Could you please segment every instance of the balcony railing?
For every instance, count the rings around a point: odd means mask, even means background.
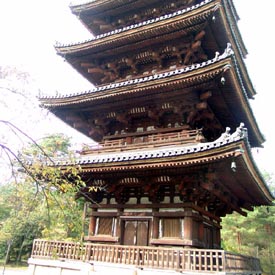
[[[167,146],[185,144],[195,144],[204,141],[205,139],[202,134],[202,129],[196,130],[185,130],[178,132],[170,132],[158,133],[152,134],[152,132],[145,132],[120,135],[120,137],[113,136],[113,138],[107,138],[102,142],[90,148],[83,151],[82,154],[90,154],[101,153],[111,151],[121,151],[138,149],[158,147],[163,146]]]
[[[167,270],[174,270],[180,272],[219,273],[228,274],[261,274],[260,261],[256,258],[226,252],[222,250],[184,249],[157,247],[145,247],[133,246],[111,245],[84,243],[62,242],[57,241],[35,240],[34,243],[31,258],[37,258],[58,260],[73,260],[87,262],[103,262],[117,264],[122,264],[131,265],[140,268],[153,268]]]

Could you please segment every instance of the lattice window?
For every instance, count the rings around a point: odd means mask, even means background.
[[[111,112],[107,114],[107,118],[115,118],[116,116],[116,112]]]
[[[118,182],[122,183],[120,184],[131,184],[138,183],[139,182],[138,178],[124,178]]]
[[[145,113],[146,109],[145,111],[145,107],[136,107],[131,109],[130,109],[129,113],[132,114],[134,114]]]
[[[97,218],[96,229],[96,235],[113,235],[114,227],[114,218],[104,217],[99,217]]]
[[[165,110],[165,109],[169,109],[173,107],[171,103],[170,102],[166,102],[162,104],[161,108]]]
[[[160,220],[160,233],[159,231],[160,238],[182,238],[183,236],[183,219],[175,218],[164,218]]]
[[[159,183],[164,182],[170,182],[170,177],[168,176],[161,176],[157,178],[157,182]]]

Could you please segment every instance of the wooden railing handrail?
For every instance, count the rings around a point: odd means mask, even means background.
[[[248,272],[251,274],[260,274],[260,265],[259,260],[255,258],[227,252],[223,250],[174,248],[141,246],[129,246],[102,244],[66,242],[42,240],[34,240],[31,258],[57,259],[64,260],[64,259],[88,262],[98,261],[116,264],[127,264],[142,268],[154,268],[175,270],[181,272],[185,271],[192,272],[211,273],[216,272],[244,274]]]
[[[136,141],[130,142],[132,143],[127,142],[127,137],[109,140],[107,139],[103,142],[101,142],[94,146],[89,149],[83,151],[82,153],[85,154],[98,153],[111,151],[115,151],[119,150],[120,151],[138,149],[154,147],[157,147],[165,145],[190,144],[198,143],[203,141],[204,137],[202,136],[201,129],[196,130],[183,130],[178,132],[158,133],[151,134],[145,133],[143,135],[139,135],[139,139],[143,137],[146,140],[140,141]]]
[[[122,138],[129,137],[135,137],[147,135],[158,134],[170,133],[184,131],[194,132],[195,131],[202,130],[200,129],[190,129],[189,126],[185,125],[183,126],[171,128],[161,128],[150,130],[140,131],[123,133],[111,135],[107,135],[103,137],[103,140],[109,140]]]

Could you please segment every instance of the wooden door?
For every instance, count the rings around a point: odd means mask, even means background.
[[[149,227],[149,221],[145,220],[135,221],[130,220],[132,221],[125,221],[124,224],[124,229],[123,244],[126,245],[146,246],[148,245],[148,239],[149,231],[148,233]]]

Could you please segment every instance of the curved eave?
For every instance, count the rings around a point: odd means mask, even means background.
[[[268,204],[272,206],[272,202],[274,199],[274,197],[270,191],[263,177],[254,160],[251,151],[247,142],[244,142],[243,147],[243,151],[241,152],[245,152],[240,156],[243,158],[241,158],[244,164],[243,169],[248,173],[249,173],[251,179],[256,183],[255,186],[257,186],[259,192],[262,192],[263,197],[265,197]]]
[[[209,81],[215,79],[220,74],[226,71],[230,65],[230,58],[226,59],[229,55],[225,54],[203,63],[198,64],[171,71],[167,71],[163,73],[152,75],[146,77],[133,79],[128,81],[111,84],[98,87],[92,90],[77,94],[51,97],[43,97],[39,99],[43,107],[48,108],[55,108],[78,105],[85,103],[132,94],[138,93],[142,91],[151,89],[154,87],[167,86],[185,82],[187,85],[191,86],[197,83]]]
[[[71,12],[77,16],[81,22],[85,25],[88,30],[97,35],[102,33],[98,28],[98,24],[92,24],[91,21],[92,18],[97,18],[100,20],[105,21],[108,25],[108,20],[105,19],[109,17],[120,16],[123,18],[123,14],[127,14],[129,12],[136,12],[137,10],[144,9],[147,5],[159,4],[159,0],[150,0],[149,3],[144,1],[136,0],[119,0],[115,1],[111,0],[112,1],[89,1],[82,4],[70,5]],[[167,4],[170,0],[166,0]]]
[[[236,102],[234,98],[230,98],[230,94],[226,94],[223,96],[227,97],[227,101],[232,101],[230,108],[232,112],[236,113],[236,110],[234,110],[234,107],[238,101],[240,105],[239,109],[243,114],[243,118],[237,117],[236,116],[236,120],[245,119],[246,126],[247,125],[249,125],[249,133],[254,135],[254,141],[251,145],[254,147],[259,147],[265,140],[265,139],[259,128],[248,98],[247,91],[245,88],[244,83],[242,77],[239,72],[235,60],[234,55],[231,61],[231,67],[236,69],[231,69],[226,72],[225,77],[226,79],[226,75],[230,74],[230,78],[232,81],[234,86],[233,90],[234,90],[238,98]]]
[[[149,76],[142,78],[134,79],[124,82],[120,82],[104,86],[98,87],[90,91],[78,94],[68,95],[57,97],[51,97],[39,98],[43,107],[50,109],[58,115],[59,110],[66,108],[79,107],[89,104],[93,105],[104,102],[114,102],[122,98],[125,100],[130,97],[146,92],[146,95],[157,93],[160,88],[166,87],[166,89],[170,87],[189,87],[210,81],[214,81],[223,75],[231,81],[226,81],[226,83],[230,82],[230,86],[221,87],[224,97],[228,102],[228,109],[231,111],[233,118],[236,112],[234,108],[238,109],[242,117],[235,117],[235,126],[242,120],[248,127],[251,139],[251,145],[258,148],[264,142],[264,138],[259,129],[249,103],[243,83],[237,67],[234,61],[234,54],[230,58],[231,52],[225,52],[224,54],[206,62],[164,73]]]
[[[234,4],[232,0],[222,0],[223,4],[225,8],[225,12],[227,15],[228,23],[235,39],[237,42],[236,44],[238,45],[241,55],[244,59],[247,54],[247,49],[243,40],[237,24],[238,24],[239,19],[240,19],[235,8]]]
[[[87,1],[81,4],[71,4],[70,6],[72,13],[76,15],[81,17],[81,13],[90,13],[90,15],[96,14],[99,13],[103,13],[108,10],[111,11],[118,9],[116,8],[120,8],[120,9],[124,6],[128,7],[134,5],[139,2],[143,2],[144,1],[122,0],[113,0],[105,1],[99,0],[96,0],[92,1]],[[223,3],[224,7],[226,7],[227,13],[230,13],[231,22],[234,26],[234,30],[236,31],[236,36],[237,36],[242,54],[244,57],[247,53],[247,50],[245,46],[239,31],[237,27],[237,23],[239,19],[240,19],[238,15],[234,4],[232,0],[220,0],[220,3]],[[150,3],[155,2],[159,1],[158,0],[152,1],[154,0],[151,0]]]
[[[62,167],[73,165],[80,165],[83,173],[105,173],[138,171],[156,169],[192,169],[196,167],[206,166],[215,167],[216,174],[222,179],[226,173],[226,181],[222,183],[239,197],[240,201],[249,208],[253,206],[264,205],[271,205],[273,198],[250,153],[250,149],[245,139],[240,137],[234,137],[232,136],[222,141],[218,141],[190,146],[178,146],[167,148],[157,148],[149,150],[141,150],[94,155],[88,155],[77,160],[73,163],[60,161],[55,164]],[[230,166],[232,161],[236,161],[237,165],[236,172],[232,171]]]
[[[146,39],[152,39],[153,37],[157,37],[161,35],[169,34],[178,30],[187,29],[193,26],[207,21],[218,7],[216,1],[209,0],[202,3],[177,12],[133,25],[97,36],[90,40],[79,43],[66,45],[57,45],[56,47],[57,53],[62,56],[75,55],[80,55],[86,52],[92,53],[90,52],[103,51],[109,49],[118,47],[130,43],[130,44],[137,43]]]
[[[91,23],[92,19],[97,19],[108,24],[108,20],[105,18],[116,16],[123,16],[122,14],[129,12],[138,10],[145,7],[149,4],[145,2],[146,1],[132,0],[118,0],[116,1],[112,0],[100,1],[97,0],[93,1],[87,1],[81,4],[70,5],[71,12],[78,17],[78,18],[87,29],[93,34],[98,35],[102,32],[97,24]],[[155,4],[159,0],[150,0],[150,4]]]
[[[247,54],[247,50],[245,46],[241,35],[237,26],[237,19],[234,6],[231,0],[230,1],[226,0],[222,0],[224,8],[219,10],[222,23],[225,29],[225,33],[227,34],[229,41],[232,41],[232,47],[236,57],[240,71],[245,84],[248,96],[252,99],[256,94],[256,92],[254,88],[251,80],[248,73],[244,60]]]
[[[234,50],[240,71],[246,87],[248,97],[251,98],[256,94],[245,65],[243,59],[247,53],[241,36],[237,26],[237,22],[238,18],[232,1],[223,1],[225,0],[213,1],[209,0],[202,3],[174,13],[120,29],[107,33],[98,36],[93,39],[79,43],[66,45],[60,45],[56,46],[57,53],[67,59],[76,70],[81,71],[83,70],[75,59],[80,58],[86,55],[96,55],[101,54],[107,55],[114,50],[116,51],[120,48],[125,50],[124,45],[131,45],[137,47],[140,41],[149,40],[153,41],[164,35],[171,35],[171,30],[176,31],[185,30],[186,33],[195,31],[196,27],[211,19],[215,11],[219,13],[219,22],[212,24],[216,28],[223,29],[224,43],[230,42]],[[91,76],[83,71],[83,75],[90,78]]]
[[[88,12],[88,10],[91,14],[95,14],[104,12],[105,10],[112,9],[112,8],[115,9],[120,8],[126,4],[129,4],[134,1],[132,0],[103,0],[105,1],[99,0],[89,0],[91,1],[86,1],[82,3],[78,4],[70,4],[70,8],[73,14],[78,15],[82,12]]]

